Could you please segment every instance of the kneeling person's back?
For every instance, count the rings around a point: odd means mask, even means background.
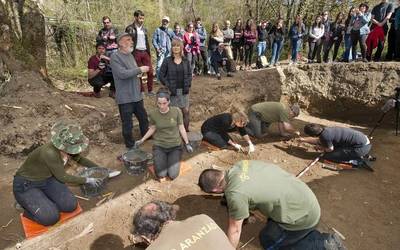
[[[210,250],[229,250],[234,249],[224,232],[221,229],[209,216],[202,214],[194,216],[182,221],[171,221],[165,225],[157,239],[146,249],[149,250],[169,250],[173,249]]]

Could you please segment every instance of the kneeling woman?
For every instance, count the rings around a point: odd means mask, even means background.
[[[250,139],[245,129],[245,127],[248,122],[248,117],[241,111],[235,110],[230,113],[225,113],[214,116],[208,119],[202,124],[201,131],[203,136],[203,140],[207,141],[213,145],[224,149],[231,145],[237,150],[241,150],[241,145],[234,142],[228,133],[231,132],[239,131],[240,135],[246,140],[249,146],[249,153],[254,152],[255,148]]]
[[[182,113],[180,109],[176,107],[169,107],[170,101],[170,95],[168,90],[161,89],[156,93],[158,109],[154,110],[149,113],[149,129],[142,139],[136,142],[136,146],[140,145],[146,140],[152,136],[154,140],[153,145],[154,165],[156,174],[160,181],[164,181],[168,177],[173,180],[179,175],[182,150],[181,136],[185,144],[186,149],[190,154],[193,150],[189,143],[183,121]]]
[[[59,122],[51,128],[51,142],[39,147],[29,154],[27,159],[17,171],[14,177],[13,186],[13,192],[16,200],[24,209],[24,216],[46,226],[53,225],[59,221],[60,212],[73,212],[77,207],[77,201],[73,194],[68,188],[65,183],[72,184],[79,184],[90,183],[97,186],[101,180],[96,178],[87,178],[70,175],[66,173],[64,167],[70,158],[78,163],[86,167],[99,167],[94,163],[79,155],[88,145],[88,138],[84,136],[82,131],[79,125]]]

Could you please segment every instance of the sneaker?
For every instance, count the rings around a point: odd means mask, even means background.
[[[121,171],[117,170],[108,170],[109,172],[108,178],[112,178],[117,176],[121,174]]]
[[[229,73],[227,73],[227,77],[233,77],[233,74]]]
[[[372,162],[367,159],[363,159],[361,163],[360,167],[362,167],[372,172],[374,172],[373,165],[372,167]]]
[[[218,72],[217,77],[218,78],[216,79],[221,80],[221,76]]]

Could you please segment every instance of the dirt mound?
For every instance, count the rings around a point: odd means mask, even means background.
[[[61,119],[78,121],[92,142],[101,143],[106,137],[104,131],[115,126],[119,117],[114,117],[116,106],[114,102],[111,98],[104,98],[98,99],[82,97],[76,94],[59,91],[51,85],[43,80],[39,74],[28,72],[17,72],[5,86],[2,91],[2,96],[0,102],[0,125],[5,133],[0,133],[0,150],[3,154],[16,156],[21,155],[25,155],[41,144],[45,143],[48,139],[50,129],[54,122]]]
[[[283,73],[286,77],[282,83],[282,94],[289,96],[291,100],[297,101],[312,114],[323,115],[328,117],[343,118],[365,123],[366,114],[369,119],[380,112],[378,107],[384,104],[389,96],[393,96],[395,87],[400,86],[400,63],[379,63],[324,64],[308,65],[301,65],[297,67],[287,67],[283,69]]]

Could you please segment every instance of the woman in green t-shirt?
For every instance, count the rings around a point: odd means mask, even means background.
[[[142,139],[138,140],[135,144],[136,147],[142,144],[146,140],[152,136],[154,140],[153,144],[154,166],[156,175],[160,182],[165,181],[167,177],[173,180],[179,175],[181,155],[182,153],[182,149],[181,136],[185,144],[186,149],[189,153],[193,152],[193,149],[189,143],[183,121],[182,113],[180,109],[176,107],[170,107],[170,95],[167,89],[160,89],[156,94],[158,108],[149,113],[149,129]]]

